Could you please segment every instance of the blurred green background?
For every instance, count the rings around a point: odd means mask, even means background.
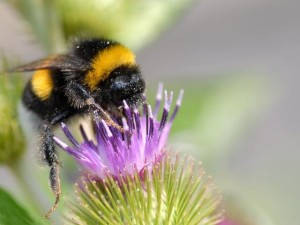
[[[63,52],[69,39],[75,36],[90,35],[102,35],[119,40],[133,49],[137,54],[137,60],[141,67],[147,83],[147,93],[153,101],[158,81],[163,81],[166,89],[171,90],[178,94],[180,87],[185,90],[183,105],[174,125],[170,142],[172,150],[190,154],[202,162],[207,173],[212,175],[218,188],[224,193],[225,205],[250,218],[249,224],[280,224],[299,225],[300,196],[298,190],[300,179],[300,154],[298,150],[300,142],[300,107],[298,101],[300,94],[299,57],[300,53],[299,2],[294,0],[263,0],[241,1],[237,0],[183,1],[113,1],[37,1],[33,0],[15,1],[0,1],[0,48],[2,53],[14,66],[18,62],[26,63],[54,52]],[[36,198],[40,200],[44,212],[51,204],[51,193],[47,193],[49,199],[45,200],[43,189],[47,190],[47,168],[40,172],[36,172],[38,167],[31,163],[35,160],[34,143],[30,143],[29,150],[21,164],[27,168],[27,173],[38,173],[28,184],[36,193]],[[9,170],[3,166],[0,170],[0,185],[16,195],[26,205],[21,189]],[[32,130],[31,124],[25,124],[25,129]],[[26,134],[33,140],[34,134]],[[42,187],[37,187],[34,183],[39,183]],[[26,117],[23,111],[22,116]]]

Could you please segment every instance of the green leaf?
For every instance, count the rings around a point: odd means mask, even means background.
[[[178,17],[180,16],[194,0],[157,0],[147,1],[125,0],[92,0],[88,1],[80,0],[56,0],[52,1],[42,0],[25,0],[19,1],[11,0],[7,0],[23,17],[28,23],[30,28],[36,36],[39,41],[48,52],[53,52],[63,50],[65,45],[64,42],[75,37],[88,36],[104,37],[113,39],[121,42],[135,50],[139,49],[155,39],[157,36],[174,24]]]
[[[125,0],[93,0],[89,1],[77,0],[57,0],[53,2],[60,15],[66,37],[69,37],[81,35],[93,35],[111,38],[119,41],[125,44],[135,50],[150,42],[162,32],[172,25],[176,20],[192,2],[192,0],[157,0],[147,1]]]
[[[32,225],[39,224],[41,223],[37,223],[29,213],[13,199],[13,197],[9,195],[6,191],[0,188],[0,225],[28,225]]]
[[[25,150],[25,139],[20,125],[18,119],[17,107],[20,100],[21,95],[23,88],[23,81],[22,77],[16,74],[12,74],[0,73],[0,131],[0,164],[11,164],[17,161],[23,154]],[[6,68],[5,62],[4,58],[1,62],[4,68]]]

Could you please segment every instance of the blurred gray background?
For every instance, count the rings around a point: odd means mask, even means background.
[[[300,1],[292,0],[205,0],[197,1],[178,22],[173,28],[166,32],[157,40],[138,54],[138,61],[142,66],[148,80],[165,80],[169,77],[184,75],[202,77],[199,82],[221,74],[238,72],[242,71],[256,73],[265,77],[269,87],[273,90],[270,98],[272,103],[267,108],[259,117],[235,148],[235,153],[231,156],[229,169],[231,174],[239,180],[241,185],[255,186],[248,194],[257,198],[257,204],[273,219],[275,224],[300,225],[300,195],[298,191],[300,182],[300,155],[299,151],[300,141],[300,112],[299,99],[300,65],[299,61],[300,49]],[[16,55],[22,60],[27,62],[45,55],[30,37],[26,36],[20,18],[5,5],[0,2],[0,46],[5,53],[12,56]],[[14,185],[13,181],[2,179],[6,174],[5,170],[1,169],[0,174],[3,185],[7,186]]]
[[[266,76],[269,83],[275,92],[276,98],[272,105],[261,115],[252,128],[243,139],[231,159],[230,172],[240,180],[242,184],[248,184],[259,183],[259,190],[253,190],[262,208],[267,207],[276,224],[300,225],[300,195],[299,191],[300,177],[300,121],[299,117],[300,113],[300,73],[300,1],[292,0],[281,1],[277,0],[204,0],[198,2],[172,30],[142,52],[140,59],[144,69],[152,76],[163,74],[170,76],[174,74],[190,74],[208,76],[221,72],[250,71]],[[277,190],[274,195],[273,189]]]

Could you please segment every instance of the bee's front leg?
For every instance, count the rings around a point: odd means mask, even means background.
[[[123,133],[125,132],[124,128],[123,128],[114,121],[111,118],[107,112],[98,104],[95,101],[91,94],[80,84],[76,82],[72,81],[70,81],[66,87],[66,91],[68,98],[69,101],[71,105],[76,108],[82,108],[86,106],[88,106],[90,110],[90,111],[99,113],[100,117],[109,125],[114,127]]]

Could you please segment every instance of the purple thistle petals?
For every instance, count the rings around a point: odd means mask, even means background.
[[[156,148],[152,146],[157,146],[156,141],[156,136],[154,130],[154,121],[151,108],[149,105],[148,109],[149,113],[149,118],[147,118],[149,121],[149,128],[148,135],[146,139],[145,154],[145,159],[148,160],[151,158]]]
[[[89,140],[85,131],[81,123],[80,125],[79,129],[80,127],[81,136],[82,136],[84,141],[86,142],[90,141]]]
[[[183,89],[182,91],[181,89],[180,92],[176,102],[176,105],[170,118],[166,123],[162,132],[160,132],[159,137],[159,148],[163,148],[165,143],[166,143],[169,133],[171,129],[172,124],[178,112],[181,105],[184,93]],[[170,100],[169,103],[171,104]]]
[[[112,134],[112,133],[104,120],[101,120],[101,124],[102,124],[105,131],[106,137],[107,139],[111,139],[113,135]]]
[[[149,126],[148,137],[150,140],[153,135],[154,127],[154,122],[153,117],[152,110],[150,105],[148,105],[148,113],[149,117],[147,118],[149,121]]]
[[[84,167],[93,172],[96,171],[98,171],[102,164],[102,162],[101,160],[94,149],[90,149],[89,146],[84,143],[83,143],[81,147],[81,148],[87,150],[80,155],[85,155],[84,160],[76,160],[83,165],[84,165]]]
[[[121,124],[125,132],[123,133],[117,129],[108,125],[104,120],[100,120],[94,116],[95,135],[96,143],[88,139],[87,135],[83,127],[80,125],[80,131],[84,142],[79,144],[71,134],[66,125],[62,123],[62,128],[65,134],[74,146],[70,147],[54,136],[55,143],[75,158],[80,165],[96,177],[101,179],[105,178],[108,173],[118,180],[128,173],[131,175],[136,171],[140,172],[146,168],[153,168],[155,164],[161,161],[165,154],[166,141],[174,119],[178,111],[182,101],[183,91],[181,91],[177,100],[176,105],[169,120],[170,112],[170,108],[173,97],[173,91],[168,95],[167,91],[164,92],[164,106],[160,121],[156,119],[162,100],[163,87],[160,83],[158,90],[157,98],[155,108],[153,114],[151,106],[146,104],[146,98],[144,101],[142,113],[139,112],[135,106],[131,107],[124,101],[123,104],[123,112],[125,117],[121,120]],[[115,121],[120,121],[115,118],[111,118]]]
[[[176,116],[182,103],[183,96],[184,94],[184,90],[181,89],[179,95],[177,99],[175,108],[170,118],[169,123],[171,123],[175,120],[174,119]]]
[[[148,112],[149,114],[148,110],[148,106],[145,102],[143,105],[143,118],[145,122],[145,126],[146,136],[148,135],[149,127],[149,123],[148,116],[149,118]]]
[[[122,121],[123,128],[125,131],[126,132],[122,133],[123,139],[124,137],[124,141],[129,147],[130,141],[131,134],[129,133],[130,129],[128,125],[127,121],[123,116]]]
[[[65,123],[62,122],[61,125],[62,129],[66,136],[71,142],[74,146],[78,147],[80,146],[79,144],[69,130]]]
[[[167,118],[169,113],[170,107],[169,102],[171,101],[169,101],[167,92],[165,89],[165,102],[163,111],[160,123],[159,131],[160,133],[163,129],[167,121]]]
[[[95,146],[92,140],[89,140],[85,131],[81,123],[79,129],[80,127],[80,131],[82,138],[83,136],[83,141],[87,143],[91,149],[92,148]]]
[[[139,139],[140,135],[141,127],[140,116],[138,111],[136,107],[134,109],[134,115],[135,125],[138,137]]]
[[[113,150],[111,139],[112,141],[112,133],[105,122],[105,121],[102,120],[95,123],[98,125],[96,125],[98,129],[96,129],[97,135],[97,141],[98,145],[97,154],[105,161],[110,161],[112,157],[113,153],[117,153]]]
[[[128,105],[125,100],[123,100],[124,110],[125,115],[127,119],[127,123],[129,128],[129,131],[132,132],[134,128],[133,117],[132,118],[132,113]]]
[[[70,154],[77,158],[79,158],[79,157],[72,148],[71,148],[65,143],[58,138],[54,136],[53,139],[54,142],[61,148]]]
[[[129,131],[129,127],[126,119],[123,117],[122,120],[123,129],[126,131]]]
[[[54,136],[53,139],[56,144],[64,150],[71,155],[77,160],[82,161],[86,161],[86,159],[85,155],[81,154],[81,152],[75,150],[78,150],[76,149],[70,148],[67,144],[61,141],[61,140]]]
[[[159,83],[156,97],[155,109],[154,110],[153,115],[156,120],[157,116],[157,115],[159,111],[161,103],[163,90],[163,83]]]
[[[169,133],[169,132],[171,128],[171,124],[167,123],[165,127],[164,128],[163,132],[160,132],[158,137],[159,141],[158,144],[158,148],[161,149],[165,148]]]
[[[97,119],[95,122],[96,138],[98,146],[98,153],[100,152],[99,149],[101,147],[103,146],[101,145],[106,145],[106,142],[104,140],[104,136],[103,131],[101,125]]]
[[[176,105],[171,116],[170,115],[170,119],[167,121],[165,126],[163,132],[160,133],[160,137],[159,138],[161,143],[165,143],[167,139],[173,122],[178,112],[181,105],[184,93],[183,89],[182,91],[181,89],[180,92],[176,102]],[[161,147],[165,147],[162,145],[158,146]]]
[[[95,150],[95,154],[97,154],[97,155],[106,166],[107,162],[110,162],[112,158],[111,155],[110,153],[109,155],[110,146],[108,142],[106,141],[105,136],[105,129],[101,123],[100,122],[96,122],[96,134],[97,142]]]
[[[67,151],[68,145],[60,140],[60,139],[54,136],[53,137],[53,141],[61,148],[66,151]]]

